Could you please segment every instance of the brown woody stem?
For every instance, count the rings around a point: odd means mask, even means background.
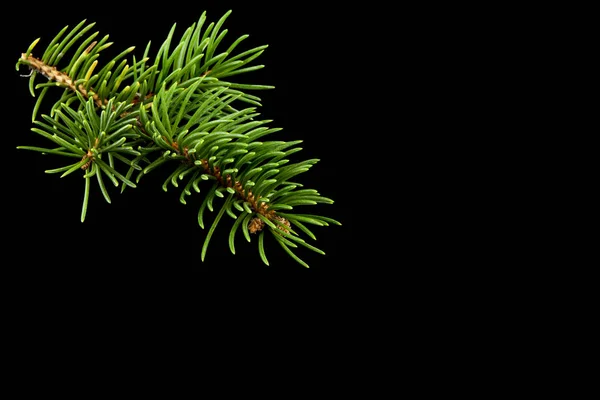
[[[277,215],[274,210],[270,210],[266,202],[259,202],[260,196],[254,196],[251,190],[245,190],[239,181],[233,181],[230,175],[223,177],[218,166],[211,168],[207,160],[201,159],[201,165],[206,173],[213,176],[222,187],[233,188],[237,197],[249,203],[253,210],[272,221],[279,221],[278,228],[286,233],[290,233],[282,224],[289,227],[290,225],[289,221]],[[72,90],[80,93],[87,99],[92,98],[97,106],[101,107],[109,102],[105,99],[101,99],[92,89],[87,90],[83,84],[75,85],[71,77],[65,73],[58,71],[56,67],[47,65],[42,61],[34,57],[30,54],[27,58],[24,52],[21,59],[34,70],[39,72],[50,80],[60,83]],[[249,233],[253,233],[261,231],[264,227],[265,223],[259,218],[255,217],[250,222],[248,226]],[[173,148],[177,153],[185,156],[188,162],[193,162],[188,155],[187,148],[181,153],[176,142],[172,144]],[[94,159],[90,150],[86,155],[83,156],[82,161],[88,158],[88,162],[81,167],[86,170]],[[138,119],[138,127],[146,133],[141,124]],[[134,102],[139,102],[139,99],[134,99]],[[90,50],[92,46],[90,46],[86,51]],[[209,70],[204,74],[209,74]],[[150,135],[146,135],[150,140]],[[149,94],[147,98],[153,95]]]
[[[87,90],[83,84],[75,85],[71,77],[63,72],[58,71],[56,67],[47,65],[41,60],[34,57],[31,54],[25,59],[26,54],[22,53],[22,60],[33,69],[39,72],[50,80],[60,83],[72,90],[80,93],[87,99],[92,98],[98,107],[100,107],[108,102],[108,101],[100,99],[98,95],[92,90]]]
[[[249,203],[253,210],[271,220],[275,220],[280,222],[287,226],[290,226],[289,222],[276,214],[275,210],[269,210],[269,205],[265,202],[259,202],[261,196],[254,196],[251,190],[245,191],[240,181],[234,182],[230,174],[223,176],[219,167],[217,166],[211,168],[207,159],[201,159],[200,162],[204,172],[214,177],[220,186],[234,189],[236,196],[240,199]],[[262,230],[265,224],[260,218],[256,217],[249,222],[248,228],[250,233],[254,233]],[[185,156],[189,162],[193,162],[188,155],[187,148],[184,148],[183,155],[179,150],[177,143],[173,143],[173,148],[177,153]],[[286,233],[290,233],[284,227],[280,226],[278,227]]]

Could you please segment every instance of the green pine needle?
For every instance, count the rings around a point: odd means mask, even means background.
[[[81,215],[81,222],[83,223],[85,219],[88,205],[90,186],[90,179],[89,177],[85,179],[84,199],[83,200]]]
[[[260,256],[262,261],[268,266],[269,266],[269,263],[266,256],[264,248],[264,232],[262,232],[259,234],[258,243],[258,247]]]

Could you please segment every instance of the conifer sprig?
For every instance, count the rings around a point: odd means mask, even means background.
[[[25,64],[31,69],[30,90],[33,96],[41,89],[33,111],[33,131],[53,142],[56,147],[48,148],[21,145],[17,148],[68,157],[67,165],[45,171],[66,176],[80,170],[85,181],[81,220],[85,221],[91,188],[94,182],[107,202],[111,202],[109,185],[136,188],[143,176],[158,167],[169,165],[173,171],[163,184],[163,191],[172,186],[181,191],[180,200],[184,205],[193,191],[203,195],[197,221],[203,229],[206,209],[217,214],[208,228],[200,258],[205,259],[208,246],[217,225],[226,214],[234,220],[229,237],[229,248],[235,255],[235,235],[240,229],[248,242],[256,233],[260,258],[268,265],[264,234],[267,230],[289,255],[301,264],[307,266],[295,253],[299,246],[324,254],[321,250],[306,242],[300,235],[316,240],[316,236],[306,225],[341,224],[330,218],[317,215],[295,213],[295,207],[334,202],[292,180],[316,164],[318,159],[291,162],[289,157],[300,150],[298,141],[264,140],[282,129],[268,127],[272,120],[259,120],[260,98],[246,91],[273,88],[266,85],[238,84],[225,79],[264,67],[251,64],[268,46],[261,46],[240,53],[237,46],[249,36],[241,36],[226,48],[221,44],[228,31],[221,28],[231,11],[217,22],[206,25],[206,14],[184,32],[178,42],[174,40],[175,24],[154,58],[150,56],[151,42],[147,45],[141,59],[132,54],[134,47],[129,47],[100,67],[98,53],[112,45],[107,35],[97,41],[98,32],[90,33],[94,23],[81,22],[70,30],[66,27],[50,42],[39,59],[32,53],[40,39],[36,39],[17,61],[16,69]],[[64,88],[61,98],[52,105],[48,114],[39,114],[43,98],[49,89],[56,86]],[[48,78],[47,82],[35,83],[39,74]]]

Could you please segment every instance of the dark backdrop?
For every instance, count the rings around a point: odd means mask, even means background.
[[[44,170],[64,166],[64,159],[16,149],[18,145],[47,145],[46,140],[30,131],[30,116],[35,100],[29,94],[27,78],[21,78],[14,68],[18,57],[35,38],[42,37],[36,49],[42,50],[64,25],[73,26],[85,18],[97,23],[94,29],[109,35],[113,45],[100,62],[132,45],[136,46],[135,55],[141,55],[148,41],[152,40],[151,54],[155,54],[174,23],[178,25],[176,38],[206,10],[208,22],[216,21],[229,9],[234,10],[224,25],[229,31],[221,47],[225,47],[242,34],[250,35],[240,48],[245,49],[264,44],[271,45],[255,62],[267,65],[263,69],[238,78],[242,81],[276,86],[274,90],[256,93],[262,97],[262,116],[284,130],[270,137],[274,140],[304,140],[302,151],[294,155],[296,161],[315,157],[321,160],[310,171],[299,176],[297,180],[336,201],[333,205],[297,207],[308,213],[321,213],[341,221],[343,226],[313,227],[318,240],[313,243],[326,252],[325,257],[300,247],[297,252],[313,269],[342,272],[353,268],[369,266],[370,261],[359,256],[376,252],[370,243],[378,232],[359,231],[357,223],[372,215],[378,204],[370,198],[368,187],[356,175],[368,167],[355,153],[356,138],[362,135],[355,122],[361,117],[359,86],[347,80],[354,55],[347,51],[354,34],[344,28],[344,13],[296,3],[280,2],[273,6],[247,2],[229,5],[219,2],[194,2],[194,7],[180,2],[163,2],[136,9],[128,1],[108,9],[87,3],[71,6],[61,2],[60,13],[45,7],[14,11],[15,25],[3,26],[5,38],[3,68],[5,90],[11,91],[3,118],[7,123],[3,133],[3,161],[5,168],[2,189],[6,254],[15,255],[10,262],[30,266],[79,266],[83,268],[173,268],[267,270],[303,270],[272,240],[265,243],[271,267],[264,266],[258,256],[256,236],[250,244],[238,233],[235,257],[228,249],[228,234],[232,219],[224,217],[213,237],[204,264],[199,260],[205,233],[197,224],[197,210],[202,196],[194,192],[186,205],[179,203],[179,190],[171,187],[167,193],[160,188],[170,169],[161,169],[143,178],[137,189],[127,189],[122,195],[111,185],[112,205],[105,202],[97,186],[93,184],[86,221],[79,222],[84,183],[77,173],[61,179],[56,174],[45,174]]]

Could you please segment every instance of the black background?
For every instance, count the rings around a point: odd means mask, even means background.
[[[3,186],[5,244],[15,263],[34,267],[59,265],[68,267],[136,269],[140,268],[254,270],[304,270],[273,241],[264,243],[271,266],[264,266],[258,255],[256,237],[248,244],[239,233],[236,240],[237,255],[231,255],[228,246],[228,235],[232,219],[224,217],[212,238],[205,262],[199,261],[205,233],[197,224],[197,212],[202,196],[193,192],[186,206],[179,202],[179,190],[172,187],[165,194],[160,186],[171,171],[166,167],[144,177],[136,189],[128,189],[122,194],[110,186],[112,205],[105,202],[97,186],[93,184],[86,221],[79,222],[85,181],[76,173],[61,179],[55,174],[45,174],[44,170],[65,166],[65,159],[17,149],[18,145],[49,146],[50,142],[31,131],[31,112],[36,100],[29,95],[28,78],[22,78],[14,67],[18,57],[35,38],[42,37],[33,54],[42,50],[64,25],[74,26],[83,19],[97,23],[93,30],[109,35],[113,45],[99,61],[107,60],[129,46],[137,46],[134,54],[141,55],[148,41],[152,41],[151,55],[155,53],[173,25],[177,22],[176,39],[207,10],[207,22],[216,22],[229,8],[233,11],[222,28],[229,31],[221,46],[225,47],[242,34],[251,35],[240,45],[243,50],[264,44],[270,47],[254,62],[266,65],[264,69],[237,78],[240,82],[274,85],[276,89],[255,93],[262,98],[262,118],[275,120],[271,125],[284,128],[270,140],[303,140],[302,151],[294,155],[296,161],[317,157],[322,160],[296,180],[334,200],[335,204],[298,207],[298,212],[319,213],[340,220],[343,226],[313,227],[318,240],[314,244],[326,252],[325,257],[300,247],[297,252],[314,270],[341,272],[369,266],[369,261],[360,258],[363,253],[376,253],[371,244],[375,235],[358,228],[360,221],[370,217],[376,207],[359,175],[367,169],[354,144],[361,115],[360,107],[348,107],[361,89],[347,80],[356,70],[348,62],[354,58],[351,48],[353,38],[345,27],[350,23],[342,12],[327,11],[316,5],[282,2],[273,5],[251,2],[231,4],[220,2],[163,2],[141,7],[125,3],[104,7],[95,3],[61,4],[59,13],[45,7],[33,7],[27,13],[27,21],[3,27],[9,40],[4,44],[4,90],[10,93],[3,118],[6,122],[2,146],[5,172]],[[23,19],[23,11],[14,10],[14,19]]]

